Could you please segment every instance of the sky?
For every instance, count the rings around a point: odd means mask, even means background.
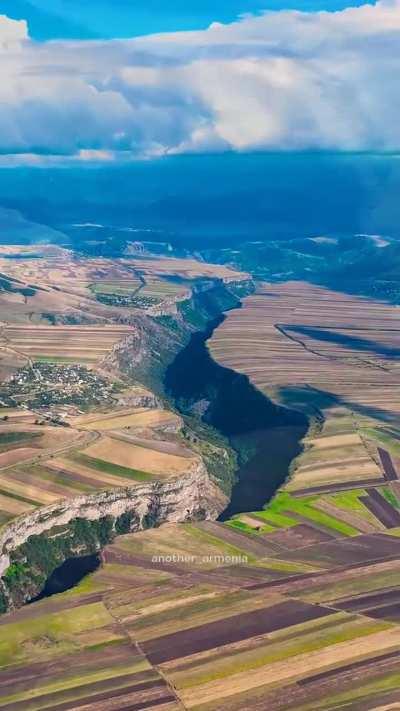
[[[67,0],[0,0],[0,11],[11,18],[28,20],[31,37],[40,41],[50,39],[63,39],[124,38],[151,33],[203,29],[213,22],[231,22],[241,14],[259,12],[265,10],[296,9],[305,11],[334,10],[344,9],[348,4],[347,0],[218,0],[168,0]],[[353,0],[352,5],[363,5],[365,0]]]
[[[400,0],[388,0],[348,7],[340,0],[258,0],[227,0],[219,3],[209,0],[143,0],[134,3],[130,0],[0,0],[0,59],[3,73],[0,88],[0,166],[111,163],[191,153],[282,151],[354,151],[399,152],[400,145]]]

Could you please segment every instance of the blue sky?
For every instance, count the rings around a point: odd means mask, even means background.
[[[217,0],[138,0],[0,0],[0,12],[14,19],[24,19],[28,21],[31,37],[38,40],[57,39],[125,38],[149,33],[199,29],[207,27],[213,21],[230,22],[242,13],[256,13],[263,10],[296,9],[304,11],[332,10],[341,10],[350,4],[354,6],[363,4],[363,0]]]

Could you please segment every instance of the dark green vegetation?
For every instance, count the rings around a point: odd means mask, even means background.
[[[0,274],[0,291],[3,291],[13,293],[20,294],[25,297],[29,297],[34,295],[36,293],[36,289],[32,287],[19,284],[18,280],[9,277],[5,275]]]
[[[141,295],[140,292],[146,282],[143,278],[132,274],[132,284],[119,282],[115,283],[111,282],[99,282],[91,285],[91,290],[95,295],[97,301],[106,305],[118,307],[143,308],[145,309],[160,303],[161,298],[154,297],[147,295]]]
[[[40,433],[36,432],[0,432],[0,452],[6,451],[9,449],[14,449],[20,446],[22,447],[31,445],[34,440],[40,437]]]
[[[67,560],[75,556],[94,555],[114,538],[116,534],[129,531],[138,520],[134,512],[129,512],[118,519],[108,516],[92,521],[81,518],[74,519],[65,527],[56,526],[47,533],[30,536],[26,542],[11,552],[10,557],[11,564],[2,578],[3,588],[3,597],[10,598],[14,605],[18,606],[35,597],[42,591],[48,579],[57,568]]]
[[[237,455],[229,443],[229,440],[221,432],[198,416],[194,416],[181,412],[185,424],[182,431],[183,437],[188,441],[192,449],[198,451],[206,465],[208,472],[214,477],[222,491],[229,497],[232,495],[232,489],[236,481],[236,474],[238,467]]]
[[[96,296],[97,301],[107,305],[121,307],[142,308],[146,309],[159,303],[162,300],[154,297],[144,296],[127,295],[117,294],[108,294],[98,293]]]
[[[191,297],[177,304],[178,315],[163,315],[153,318],[144,314],[136,318],[135,323],[137,331],[135,346],[146,357],[133,363],[130,351],[132,343],[128,343],[127,350],[117,354],[118,361],[117,366],[125,375],[144,384],[156,392],[161,394],[165,391],[163,383],[166,371],[181,350],[188,344],[193,333],[207,328],[210,321],[219,317],[223,311],[240,306],[240,296],[244,290],[250,294],[254,289],[254,285],[249,280],[245,285],[233,283],[225,284],[219,280],[214,280],[207,289],[202,288],[201,280],[198,287],[194,286]]]
[[[112,361],[112,366],[117,368],[128,377],[139,381],[164,398],[166,397],[171,405],[173,400],[187,419],[186,436],[194,447],[203,457],[209,470],[216,478],[223,491],[229,494],[233,485],[236,460],[233,452],[229,447],[227,440],[219,426],[218,417],[215,423],[201,417],[189,407],[182,407],[180,394],[172,392],[170,383],[175,363],[175,372],[180,371],[180,379],[183,387],[187,380],[188,371],[181,368],[180,354],[187,346],[195,352],[198,346],[203,348],[207,332],[211,333],[223,311],[241,306],[239,295],[252,292],[254,287],[251,281],[224,284],[221,280],[215,280],[206,290],[199,279],[199,284],[194,286],[192,296],[185,301],[179,302],[177,315],[168,315],[151,318],[143,314],[135,323],[138,332],[133,345],[128,340],[126,349],[121,349]],[[145,355],[142,360],[133,362],[132,357],[132,346]],[[190,372],[194,379],[198,369],[194,362],[190,362]],[[225,449],[229,450],[225,457],[221,457],[221,448]],[[215,390],[220,384],[211,382],[210,388]]]

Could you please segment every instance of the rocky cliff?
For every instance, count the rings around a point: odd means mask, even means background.
[[[199,460],[186,475],[165,482],[159,481],[82,496],[39,509],[16,520],[7,527],[0,537],[0,575],[4,576],[1,580],[0,593],[3,597],[3,607],[10,609],[19,606],[36,595],[41,589],[47,576],[69,556],[92,553],[111,540],[115,534],[141,530],[168,522],[181,522],[216,518],[228,503],[228,498],[210,477],[204,464]],[[76,521],[103,523],[103,527],[86,527],[84,536],[76,538]],[[43,562],[36,556],[36,550],[46,550]],[[101,536],[101,531],[106,532],[104,541]]]

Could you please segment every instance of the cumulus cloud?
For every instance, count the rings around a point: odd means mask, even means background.
[[[17,21],[10,19],[4,15],[0,15],[0,51],[5,51],[12,46],[19,43],[23,40],[27,39],[28,35],[27,23],[24,21]]]
[[[383,0],[375,4],[333,12],[306,13],[295,11],[267,12],[260,16],[244,18],[227,26],[215,22],[208,30],[166,34],[121,41],[74,41],[35,43],[27,37],[26,25],[0,16],[0,54],[3,78],[0,87],[0,153],[13,156],[42,156],[89,161],[195,151],[246,150],[399,150],[400,142],[400,0]]]

